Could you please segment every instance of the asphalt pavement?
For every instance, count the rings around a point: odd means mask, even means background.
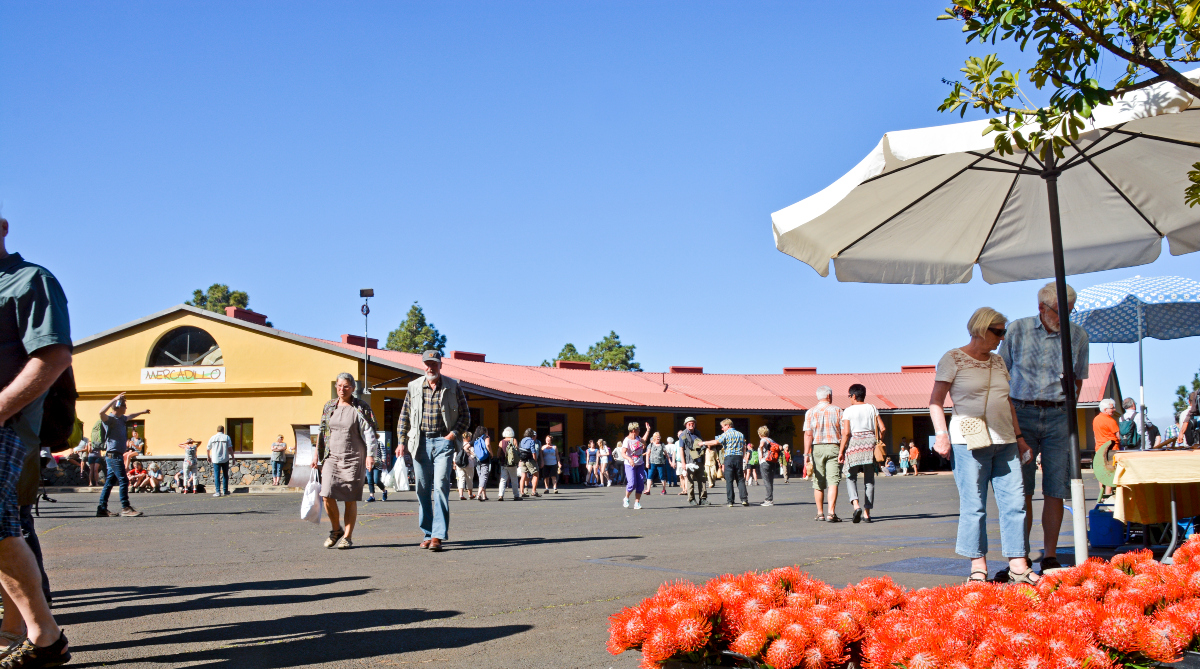
[[[318,527],[299,519],[300,494],[212,496],[167,493],[133,495],[133,504],[147,514],[140,518],[95,518],[96,494],[60,493],[55,504],[42,502],[38,526],[53,590],[55,618],[68,630],[75,658],[71,666],[276,668],[281,667],[591,667],[636,668],[640,656],[631,652],[615,658],[605,651],[607,617],[653,593],[662,582],[678,579],[703,581],[717,574],[796,565],[837,587],[883,573],[912,588],[955,582],[968,576],[967,561],[953,555],[958,495],[950,475],[877,478],[875,523],[852,524],[843,489],[839,524],[816,523],[811,484],[800,480],[776,484],[775,507],[762,508],[763,486],[750,487],[752,507],[725,507],[723,488],[709,495],[718,505],[691,508],[673,487],[665,497],[657,489],[643,498],[643,510],[622,509],[620,489],[565,487],[559,493],[518,501],[460,501],[452,493],[450,538],[441,554],[420,549],[414,492],[392,493],[389,502],[362,503],[352,550],[324,549],[328,523]],[[993,556],[1000,549],[993,507],[989,536]],[[1069,515],[1062,538],[1069,544]]]

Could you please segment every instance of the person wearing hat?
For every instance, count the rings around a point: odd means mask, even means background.
[[[705,478],[705,472],[703,466],[706,449],[700,436],[696,430],[696,418],[688,416],[684,422],[685,429],[678,434],[678,442],[681,447],[688,485],[688,504],[704,505],[707,501],[708,488]]]
[[[515,436],[515,432],[512,427],[505,427],[502,433],[502,439],[499,445],[499,463],[500,477],[498,501],[504,501],[505,487],[511,487],[514,501],[521,501],[519,486],[519,467],[520,463],[519,446]]]
[[[460,436],[469,428],[470,415],[466,396],[458,382],[441,374],[442,358],[438,350],[427,350],[422,355],[422,362],[426,368],[425,375],[409,383],[399,418],[397,457],[403,457],[411,450],[413,458],[419,507],[418,521],[424,537],[420,547],[439,552],[448,537],[449,516],[449,478],[452,456]]]

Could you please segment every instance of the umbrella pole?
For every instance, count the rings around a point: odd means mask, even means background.
[[[1051,147],[1047,152],[1046,169],[1042,175],[1047,187],[1053,258],[1055,273],[1056,293],[1060,327],[1060,346],[1062,353],[1062,381],[1068,425],[1068,442],[1071,482],[1071,513],[1073,528],[1075,559],[1077,565],[1084,564],[1088,555],[1088,544],[1086,522],[1086,503],[1081,472],[1078,429],[1076,387],[1074,368],[1064,255],[1060,219],[1060,211],[1057,186],[1057,178],[1060,172],[1056,167],[1055,156]],[[1068,314],[1062,314],[1062,310],[1068,310]]]
[[[1142,312],[1141,301],[1136,302],[1138,322],[1139,371],[1139,403],[1138,410],[1141,414],[1140,437],[1141,449],[1145,450],[1151,447],[1146,441],[1146,417],[1144,403],[1144,371],[1142,341],[1143,337]]]

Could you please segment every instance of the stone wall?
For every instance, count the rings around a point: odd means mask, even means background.
[[[239,455],[230,467],[230,486],[268,485],[272,483],[272,467],[269,455]],[[59,458],[57,469],[43,470],[43,478],[53,486],[85,486],[87,482],[80,470],[78,460]],[[164,474],[167,483],[171,484],[176,473],[181,469],[183,456],[139,456],[135,458],[149,468],[150,463],[157,463]],[[211,488],[213,481],[213,468],[208,461],[201,459],[198,464],[197,481]],[[288,456],[284,464],[284,484],[290,476],[293,456]]]

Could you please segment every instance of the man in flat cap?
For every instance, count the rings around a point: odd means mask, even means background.
[[[450,474],[452,457],[459,438],[469,427],[470,416],[466,397],[458,382],[441,375],[441,352],[429,349],[422,354],[422,362],[426,368],[425,375],[409,383],[399,419],[396,457],[402,458],[411,450],[413,459],[419,508],[418,519],[424,538],[420,547],[434,551],[441,551],[442,543],[448,539]]]
[[[684,421],[685,429],[678,434],[678,438],[686,467],[688,486],[688,504],[704,505],[707,501],[708,488],[704,468],[706,448],[696,429],[696,419],[688,416]]]

